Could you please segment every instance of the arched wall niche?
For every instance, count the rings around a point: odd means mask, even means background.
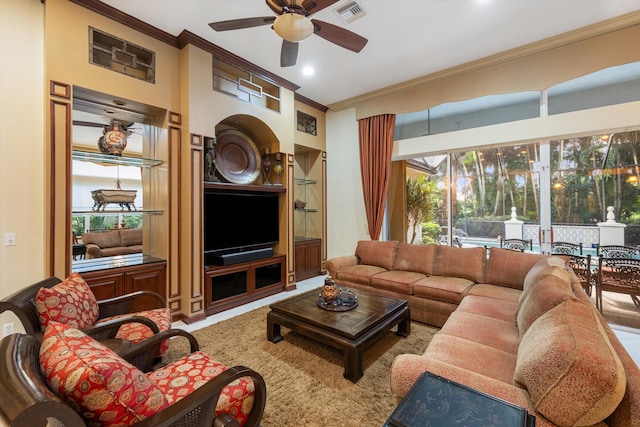
[[[215,127],[215,131],[216,135],[221,132],[227,130],[236,130],[241,132],[248,136],[257,146],[261,155],[265,152],[265,148],[269,148],[271,153],[278,152],[280,144],[278,138],[271,128],[260,119],[250,115],[242,114],[237,114],[228,117],[219,122]]]

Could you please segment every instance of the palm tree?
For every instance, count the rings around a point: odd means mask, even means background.
[[[406,185],[407,193],[406,204],[408,224],[412,232],[412,237],[410,243],[413,244],[417,234],[417,226],[425,222],[429,222],[434,220],[438,202],[439,193],[435,182],[427,179],[424,174],[417,178],[409,178]]]

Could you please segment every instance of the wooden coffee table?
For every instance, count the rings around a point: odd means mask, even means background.
[[[320,290],[313,290],[273,304],[267,316],[267,339],[275,343],[282,341],[281,325],[302,335],[323,343],[342,352],[345,366],[344,377],[356,383],[363,375],[362,358],[364,351],[388,333],[389,329],[398,324],[397,335],[405,337],[410,334],[410,324],[409,309],[405,300],[382,296],[361,290],[355,290],[359,303],[353,310],[341,312],[329,311],[317,306]]]

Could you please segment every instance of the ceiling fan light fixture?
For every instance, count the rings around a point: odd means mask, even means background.
[[[298,42],[307,38],[313,34],[314,30],[314,26],[312,22],[304,16],[296,13],[286,13],[277,17],[273,25],[274,31],[282,38],[290,42]]]

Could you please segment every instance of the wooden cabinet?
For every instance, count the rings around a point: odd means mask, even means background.
[[[74,268],[86,281],[98,300],[107,299],[141,290],[156,292],[166,299],[166,261],[148,255],[134,254],[122,256],[99,258],[79,261],[74,264]],[[134,312],[150,308],[143,300],[133,308]]]
[[[295,243],[295,273],[296,281],[304,280],[321,274],[321,239],[298,239]]]
[[[286,255],[277,255],[264,259],[223,266],[216,266],[212,265],[205,268],[205,310],[207,316],[216,313],[283,291],[285,286]]]

